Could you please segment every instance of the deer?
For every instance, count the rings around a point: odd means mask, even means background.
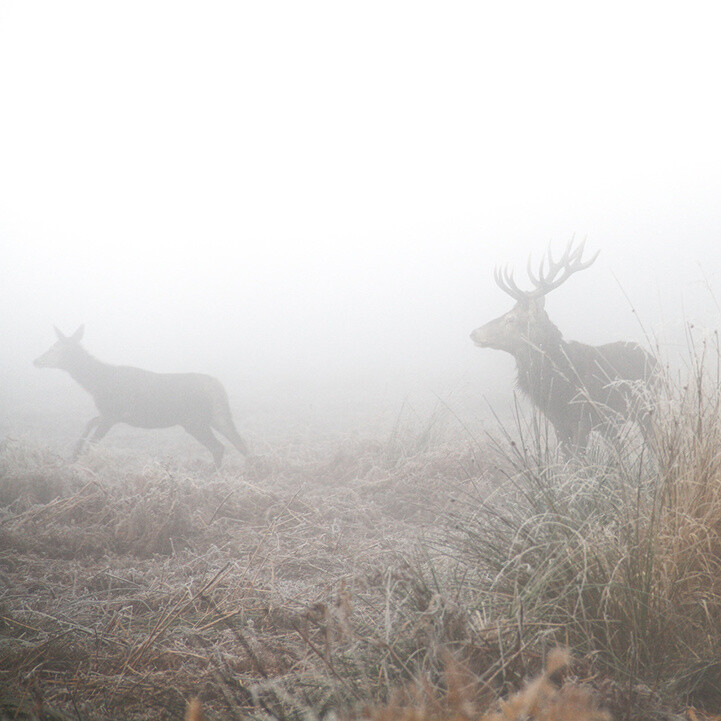
[[[557,261],[553,259],[550,246],[535,274],[529,257],[527,270],[532,290],[521,290],[515,282],[512,269],[496,267],[493,275],[497,286],[517,302],[510,311],[474,330],[470,336],[476,346],[504,351],[514,356],[517,368],[517,387],[550,422],[563,452],[567,456],[584,452],[594,429],[612,441],[620,422],[632,421],[638,425],[645,439],[650,433],[648,412],[642,412],[641,390],[652,385],[658,366],[653,356],[636,343],[620,341],[596,346],[565,340],[544,309],[545,297],[564,283],[573,275],[590,267],[598,257],[600,250],[587,260],[583,259],[585,240],[574,249],[572,240]]]
[[[164,428],[179,425],[212,453],[216,468],[220,468],[225,448],[212,431],[216,428],[244,456],[248,455],[247,445],[237,431],[231,413],[227,394],[222,384],[214,377],[197,373],[159,373],[128,366],[112,365],[96,359],[80,345],[85,329],[82,325],[69,337],[55,327],[57,342],[33,362],[36,367],[66,370],[93,398],[99,414],[89,421],[74,450],[71,460],[76,461],[83,450],[89,435],[92,430],[91,444],[100,441],[116,423],[122,423],[141,428]]]

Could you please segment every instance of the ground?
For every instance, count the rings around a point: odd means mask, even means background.
[[[29,702],[88,718],[176,718],[190,697],[198,694],[210,710],[254,709],[285,689],[300,704],[351,703],[387,686],[389,674],[412,673],[421,663],[395,644],[422,646],[425,628],[403,629],[403,603],[422,609],[434,602],[427,589],[417,588],[415,575],[423,540],[436,539],[456,509],[491,481],[491,468],[471,441],[431,444],[420,438],[356,437],[287,442],[246,459],[228,452],[226,466],[216,472],[202,451],[180,435],[160,452],[144,443],[102,444],[73,464],[61,452],[25,438],[5,438],[0,457],[0,581],[0,688],[13,703]],[[419,625],[415,609],[406,619]]]
[[[207,719],[351,719],[437,721],[535,718],[539,721],[573,721],[717,719],[717,634],[709,632],[705,613],[691,613],[685,596],[669,606],[665,587],[688,588],[714,613],[720,595],[712,591],[716,553],[691,542],[674,549],[681,509],[673,505],[660,532],[656,514],[642,515],[668,497],[668,473],[659,474],[661,460],[627,446],[620,456],[602,444],[586,459],[565,459],[537,421],[489,434],[452,413],[411,422],[399,415],[394,423],[335,433],[310,429],[250,436],[253,454],[246,459],[230,449],[221,470],[214,469],[209,453],[180,431],[117,430],[74,463],[68,459],[73,443],[65,421],[42,432],[8,432],[0,443],[0,719],[181,719],[191,698],[199,698]],[[668,467],[681,470],[673,498],[688,498],[683,481],[694,467],[703,470],[708,498],[716,497],[720,474],[708,470],[717,445],[707,425],[708,454],[691,434],[687,464],[671,443]],[[639,585],[636,564],[647,538],[659,539],[651,586]],[[551,649],[570,643],[575,659],[552,664]],[[718,523],[704,500],[703,525],[710,540]],[[638,650],[624,641],[629,633],[644,643]],[[530,703],[545,707],[529,717]]]

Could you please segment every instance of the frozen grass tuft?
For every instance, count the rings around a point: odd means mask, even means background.
[[[507,479],[501,492],[477,500],[479,511],[457,513],[454,521],[461,530],[452,545],[476,583],[473,593],[480,617],[479,633],[485,624],[508,629],[496,635],[507,658],[555,640],[566,642],[581,653],[592,654],[601,668],[623,686],[651,688],[668,698],[675,697],[717,708],[721,703],[721,514],[721,399],[719,347],[707,344],[693,350],[688,377],[683,382],[666,377],[660,384],[652,431],[646,441],[626,433],[627,445],[598,443],[583,456],[567,460],[555,450],[541,421],[531,422],[521,434],[500,441],[499,469]]]

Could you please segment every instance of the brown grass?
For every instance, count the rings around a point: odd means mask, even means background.
[[[489,704],[489,696],[494,696],[464,665],[459,663],[450,655],[446,653],[445,666],[446,691],[439,694],[428,680],[415,682],[394,693],[386,704],[366,705],[356,713],[342,714],[343,721],[525,721],[531,719],[538,721],[613,721],[610,713],[598,707],[598,695],[589,687],[575,681],[561,680],[559,675],[572,663],[568,650],[558,647],[549,653],[544,670],[539,676],[527,682],[522,688],[505,699],[496,698]],[[188,702],[185,717],[186,721],[204,721],[202,704],[197,697]]]
[[[721,708],[721,433],[719,383],[709,382],[704,365],[687,385],[669,383],[657,415],[653,454],[631,432],[616,446],[598,443],[584,459],[562,460],[538,418],[497,442],[480,441],[457,428],[448,436],[396,428],[390,438],[320,439],[266,447],[246,464],[233,457],[220,473],[184,449],[160,456],[141,447],[118,451],[110,444],[95,448],[76,465],[31,442],[5,439],[0,449],[0,709],[12,718],[53,713],[88,719],[190,718],[325,719],[345,713],[348,719],[427,721],[514,719],[601,721],[608,719],[671,721],[693,704],[696,720]],[[570,665],[567,656],[545,652],[559,645],[572,647],[579,657]]]
[[[557,648],[550,652],[543,672],[505,699],[495,699],[489,705],[488,696],[493,696],[468,669],[451,657],[447,657],[445,674],[447,690],[440,696],[428,682],[418,682],[397,694],[385,705],[367,707],[352,719],[374,721],[523,721],[530,718],[539,721],[611,721],[610,713],[598,708],[596,695],[590,688],[575,682],[554,683],[552,677],[560,674],[572,662],[567,649]]]
[[[655,433],[650,447],[623,428],[619,445],[598,442],[583,459],[563,459],[549,442],[542,419],[537,419],[507,437],[498,471],[506,476],[507,493],[478,499],[480,514],[455,513],[459,532],[451,546],[470,570],[485,569],[471,594],[484,609],[483,621],[476,626],[482,634],[496,628],[505,659],[550,639],[565,641],[584,654],[593,654],[597,668],[627,689],[626,698],[614,712],[633,718],[645,708],[654,694],[671,709],[690,702],[716,711],[721,705],[721,519],[721,394],[717,363],[708,364],[697,357],[686,382],[665,380],[655,419]]]
[[[472,452],[465,446],[438,445],[423,457],[407,456],[376,441],[341,441],[314,447],[290,445],[249,463],[214,472],[206,463],[159,462],[141,451],[131,455],[100,446],[74,465],[41,448],[19,440],[5,440],[0,455],[0,483],[6,503],[0,508],[0,693],[24,705],[30,697],[43,708],[85,713],[91,718],[137,718],[181,715],[187,698],[199,693],[211,709],[287,708],[289,696],[306,705],[373,697],[411,673],[416,663],[409,655],[420,652],[429,639],[427,597],[416,594],[408,564],[419,537],[434,527],[450,500],[478,478]],[[430,629],[442,641],[443,625]]]

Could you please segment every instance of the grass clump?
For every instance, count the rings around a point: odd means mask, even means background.
[[[463,527],[453,547],[475,573],[478,618],[494,618],[493,627],[508,629],[495,635],[509,657],[558,639],[585,654],[592,654],[601,669],[629,692],[619,713],[633,718],[634,697],[641,688],[717,710],[721,702],[721,427],[720,349],[704,345],[693,357],[688,381],[673,381],[667,376],[659,385],[652,434],[643,442],[626,433],[622,445],[596,443],[584,456],[564,460],[547,441],[542,423],[531,422],[531,435],[505,445],[499,465],[507,481],[495,497],[480,499],[478,509],[456,522]]]
[[[570,664],[571,658],[566,648],[557,647],[550,652],[543,671],[505,699],[492,699],[493,695],[468,669],[451,657],[447,657],[445,671],[446,688],[444,693],[439,693],[427,682],[417,682],[401,692],[395,694],[388,704],[365,708],[356,718],[360,721],[523,721],[527,719],[538,721],[611,721],[610,713],[598,707],[597,696],[589,688],[574,682],[561,682],[560,675]]]
[[[529,721],[613,721],[610,713],[598,706],[598,695],[590,687],[562,677],[572,660],[567,648],[558,647],[549,652],[543,671],[505,699],[499,698],[466,667],[449,654],[445,654],[445,689],[437,689],[426,677],[394,691],[387,703],[368,704],[353,712],[337,714],[333,711],[326,717],[346,721]],[[203,706],[198,698],[192,698],[187,705],[185,721],[204,721]],[[304,718],[314,721],[320,717],[312,710],[305,709]]]

